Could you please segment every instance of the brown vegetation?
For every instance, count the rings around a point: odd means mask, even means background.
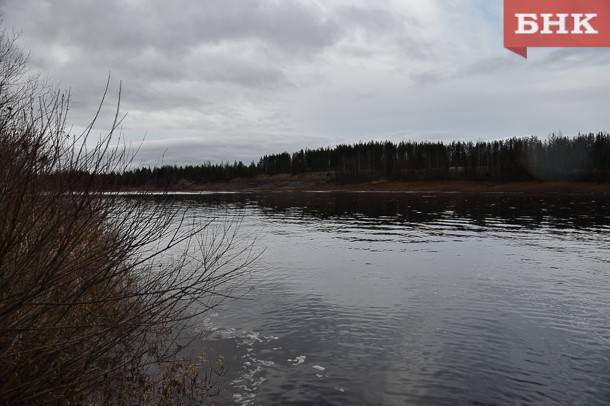
[[[363,182],[346,182],[339,180],[330,172],[321,172],[295,175],[286,174],[272,175],[260,175],[250,178],[237,178],[230,181],[170,186],[166,189],[177,192],[184,191],[217,191],[266,193],[271,192],[310,192],[314,191],[335,192],[443,192],[468,193],[610,193],[610,183],[606,182],[566,181],[537,181],[503,182],[452,180],[424,180],[414,181],[383,179]],[[156,188],[129,188],[133,191],[150,191]]]
[[[83,133],[73,136],[65,128],[70,95],[52,91],[27,75],[26,57],[15,47],[14,38],[1,34],[0,46],[0,404],[62,404],[78,402],[100,404],[148,403],[163,404],[204,398],[211,386],[210,377],[202,373],[199,361],[178,359],[180,329],[192,318],[218,304],[227,294],[223,287],[246,270],[254,258],[250,245],[238,245],[236,223],[223,223],[220,228],[188,217],[184,211],[149,199],[127,199],[116,193],[102,194],[96,180],[99,174],[124,169],[129,162],[125,149],[113,147],[116,130],[121,121],[118,104],[110,130],[94,142],[90,134],[105,102]]]

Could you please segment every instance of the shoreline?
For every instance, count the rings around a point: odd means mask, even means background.
[[[202,192],[263,193],[281,192],[285,193],[298,192],[320,193],[341,192],[364,193],[368,192],[383,193],[527,193],[531,194],[542,193],[610,193],[610,182],[603,183],[576,181],[532,181],[510,182],[462,181],[455,180],[437,181],[407,181],[385,180],[351,183],[338,182],[325,176],[297,175],[275,175],[248,179],[237,179],[227,182],[219,182],[203,184],[178,185],[163,189],[159,188],[126,188],[126,192],[161,192],[165,191],[177,193]]]

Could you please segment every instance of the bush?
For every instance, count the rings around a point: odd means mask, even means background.
[[[115,133],[121,121],[119,113],[120,93],[112,125],[106,135],[94,141],[90,135],[102,108],[109,87],[108,83],[98,111],[84,132],[75,136],[67,132],[66,121],[70,95],[52,91],[29,76],[25,57],[15,46],[14,38],[2,33],[0,40],[0,363],[0,404],[129,403],[172,403],[206,396],[212,383],[195,360],[179,361],[179,328],[190,319],[216,305],[226,295],[222,287],[247,270],[254,258],[250,245],[242,246],[236,243],[237,223],[226,223],[209,235],[212,224],[189,219],[185,211],[151,199],[127,198],[118,193],[102,193],[99,174],[125,169],[130,163],[125,148],[114,147]]]

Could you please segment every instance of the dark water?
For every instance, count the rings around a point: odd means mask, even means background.
[[[243,234],[256,235],[258,246],[267,248],[248,284],[255,289],[243,300],[228,302],[201,322],[200,328],[210,333],[204,349],[212,356],[223,355],[227,371],[222,378],[221,403],[247,404],[488,405],[610,405],[610,197],[597,195],[557,195],[535,196],[495,194],[474,195],[442,194],[311,194],[173,196],[175,204],[188,205],[193,215],[206,217],[226,209],[244,214]]]

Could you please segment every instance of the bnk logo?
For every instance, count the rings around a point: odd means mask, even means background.
[[[528,47],[610,47],[610,0],[505,0],[504,7],[504,44],[506,48],[526,58]]]

